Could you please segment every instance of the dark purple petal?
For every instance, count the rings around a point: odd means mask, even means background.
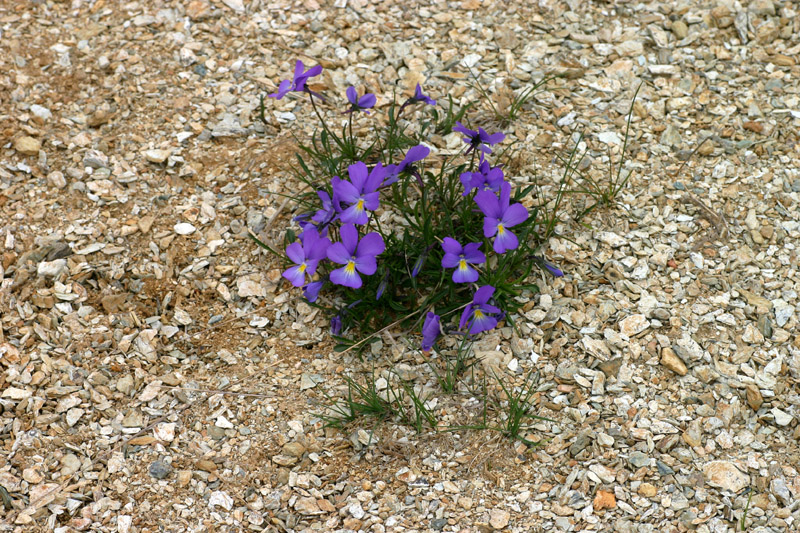
[[[334,197],[339,202],[351,203],[357,200],[360,195],[360,187],[357,186],[347,181],[341,180],[332,180],[332,184],[334,192]]]
[[[477,135],[478,134],[476,131],[470,130],[464,126],[459,122],[456,122],[456,126],[453,127],[453,131],[464,134],[465,135],[471,138]]]
[[[443,268],[454,268],[458,266],[460,259],[459,254],[445,253],[442,259],[441,264]]]
[[[483,264],[486,260],[484,253],[479,250],[481,243],[468,243],[464,248],[463,253],[467,262],[474,264]]]
[[[490,285],[486,285],[479,288],[475,293],[473,299],[473,304],[486,304],[495,292],[495,288]]]
[[[342,243],[351,256],[355,254],[356,249],[358,245],[358,232],[354,225],[350,224],[344,224],[340,230],[340,238]]]
[[[377,262],[375,256],[365,256],[356,258],[355,262],[356,268],[360,273],[367,275],[371,275],[375,273],[377,269]]]
[[[385,167],[379,162],[371,171],[363,186],[363,192],[368,193],[375,192],[383,184],[384,180],[388,173],[388,167]]]
[[[501,313],[501,310],[497,307],[492,305],[486,304],[480,304],[479,307],[482,310],[486,313],[492,313],[497,314]]]
[[[347,88],[346,93],[347,98],[349,102],[353,105],[357,105],[358,103],[358,96],[356,88],[353,86],[351,86]]]
[[[295,80],[303,75],[304,69],[304,64],[302,60],[298,60],[297,59],[293,77]]]
[[[376,300],[379,300],[385,291],[388,285],[388,281],[389,277],[388,272],[387,273],[384,277],[379,285],[377,290],[376,291]]]
[[[324,284],[324,281],[315,281],[317,282],[312,282],[306,285],[303,290],[304,297],[310,302],[315,302],[317,299],[320,291]]]
[[[505,182],[500,186],[499,204],[501,211],[501,213],[504,213],[509,206],[510,201],[511,187],[509,183]],[[501,216],[496,218],[501,218],[502,214]]]
[[[355,254],[359,259],[365,257],[370,256],[374,257],[382,253],[385,249],[385,244],[381,235],[375,232],[373,232],[364,236],[358,245],[358,249]]]
[[[460,243],[454,239],[449,237],[445,237],[442,243],[442,248],[446,253],[451,254],[457,255],[461,254],[463,249]]]
[[[308,70],[304,75],[306,79],[318,76],[322,71],[323,69],[321,65],[316,65]]]
[[[475,197],[475,201],[478,206],[485,216],[498,219],[502,217],[503,212],[496,194],[489,191],[479,191]]]
[[[542,263],[542,264],[553,276],[558,277],[562,277],[564,274],[562,270],[549,263],[543,259],[541,259]]]
[[[427,157],[430,153],[430,148],[424,145],[418,145],[413,147],[408,150],[404,159],[403,160],[404,166],[414,162],[417,162]]]
[[[348,167],[348,174],[353,185],[358,191],[357,195],[362,193],[368,177],[368,170],[366,164],[360,161],[353,164]]]
[[[432,312],[428,312],[422,328],[423,339],[421,345],[422,350],[425,352],[429,352],[432,348],[441,332],[440,319],[441,317]]]
[[[519,202],[508,207],[505,212],[501,220],[505,227],[512,227],[526,221],[529,215],[527,209]]]
[[[340,264],[345,264],[351,260],[352,253],[348,251],[342,243],[338,242],[330,245],[327,249],[327,257],[333,262]]]
[[[412,268],[411,277],[414,278],[418,275],[427,257],[427,253],[423,253],[417,260]]]
[[[373,107],[376,103],[376,96],[371,93],[367,93],[359,99],[357,104],[360,109],[368,109]]]
[[[493,236],[497,233],[499,221],[495,218],[489,217],[484,218],[484,224],[483,228],[484,232],[484,236],[488,238]]]
[[[459,327],[460,330],[463,330],[467,323],[472,313],[473,305],[468,305],[464,310],[460,318]]]
[[[286,253],[290,260],[295,263],[299,264],[303,263],[306,258],[302,243],[296,242],[289,245],[286,249]]]

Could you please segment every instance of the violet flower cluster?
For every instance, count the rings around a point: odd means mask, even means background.
[[[409,149],[399,163],[384,165],[379,162],[372,165],[359,161],[348,166],[346,179],[336,176],[331,177],[329,186],[316,191],[320,208],[295,218],[302,228],[298,241],[287,245],[286,254],[292,265],[281,274],[295,287],[302,287],[305,299],[315,302],[326,282],[356,290],[364,286],[364,276],[372,276],[379,270],[378,258],[386,249],[386,242],[374,215],[381,209],[381,196],[403,177],[414,177],[423,188],[423,178],[416,165],[430,155],[430,148],[420,144]],[[467,146],[465,153],[480,156],[477,167],[458,176],[462,184],[464,201],[472,202],[483,217],[483,242],[463,242],[447,235],[441,242],[441,269],[452,270],[452,283],[476,286],[471,301],[463,310],[457,327],[463,334],[472,335],[494,328],[505,315],[493,300],[496,287],[478,283],[487,264],[487,255],[480,247],[490,245],[495,255],[519,248],[519,239],[512,229],[524,223],[530,216],[523,204],[511,201],[511,188],[500,166],[492,166],[486,157],[505,136],[502,132],[488,133],[482,127],[472,131],[458,121],[452,131],[461,133]],[[310,97],[322,97],[308,89],[308,80],[322,72],[320,65],[307,70],[301,61],[297,61],[293,78],[282,81],[271,97],[280,99],[290,92],[308,93]],[[431,311],[426,315],[422,329],[422,351],[430,352],[443,330],[440,316]],[[376,95],[368,93],[360,95],[352,85],[345,93],[351,120],[356,111],[368,113],[376,104]],[[414,93],[399,109],[417,103],[435,105],[435,101],[423,93],[418,84]],[[429,255],[438,244],[426,246],[410,272],[412,279],[418,275]],[[362,300],[356,300],[332,318],[331,327],[335,335],[340,333],[346,312]],[[383,268],[381,281],[375,293],[375,299],[380,299],[388,284],[390,270]],[[537,256],[531,258],[556,276],[562,272]]]

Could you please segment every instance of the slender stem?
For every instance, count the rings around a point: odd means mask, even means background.
[[[322,116],[314,101],[314,97],[313,93],[309,92],[309,98],[311,102],[313,110],[319,119],[322,124],[323,128],[328,134],[335,137],[330,131],[328,127],[326,122]]]

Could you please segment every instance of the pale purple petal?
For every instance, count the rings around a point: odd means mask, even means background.
[[[468,243],[464,248],[463,253],[466,259],[469,263],[476,264],[483,264],[486,260],[484,253],[479,250],[481,243]]]
[[[443,256],[441,264],[443,268],[453,268],[457,267],[460,260],[460,258],[458,254],[447,253]]]
[[[514,233],[507,229],[502,232],[498,232],[493,244],[493,248],[496,253],[500,254],[504,253],[508,250],[512,250],[517,248],[519,244],[518,239]]]
[[[498,219],[490,217],[486,217],[484,220],[484,224],[483,228],[484,232],[484,236],[488,238],[494,236],[497,232],[497,227],[499,223]]]
[[[315,302],[323,285],[324,285],[324,281],[319,281],[315,282],[312,282],[305,286],[303,290],[304,296],[309,302]]]
[[[375,273],[377,269],[377,262],[374,255],[368,255],[366,256],[358,257],[355,262],[357,270],[362,273],[366,275],[371,275]]]
[[[496,318],[492,316],[488,315],[484,315],[477,317],[473,315],[471,325],[469,331],[469,333],[473,335],[481,332],[490,330],[497,326],[498,322]]]
[[[461,268],[460,263],[454,271],[452,277],[453,282],[458,283],[471,283],[477,281],[479,277],[479,273],[475,269],[471,267],[465,262],[464,267],[465,268]]]

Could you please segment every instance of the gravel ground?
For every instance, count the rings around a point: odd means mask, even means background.
[[[748,532],[798,531],[800,527],[800,338],[798,334],[800,209],[800,19],[798,2],[491,2],[217,0],[169,1],[38,1],[0,5],[0,482],[3,498],[0,531],[493,531],[736,531],[744,514]],[[266,102],[266,124],[258,120],[259,97],[292,71],[296,58],[326,67],[313,88],[338,95],[350,84],[378,93],[378,112],[359,126],[365,131],[381,122],[394,89],[406,96],[421,81],[434,98],[476,99],[467,67],[482,73],[499,106],[507,105],[510,93],[547,74],[561,74],[505,132],[518,150],[507,170],[517,183],[535,182],[551,194],[564,169],[558,161],[583,134],[583,172],[601,180],[621,158],[627,111],[639,82],[626,165],[632,176],[616,207],[597,210],[578,226],[567,213],[546,254],[568,274],[563,279],[538,279],[542,292],[527,300],[518,335],[506,326],[483,337],[475,352],[514,386],[533,368],[542,373],[534,399],[540,420],[529,431],[543,446],[527,448],[489,431],[415,432],[405,425],[360,421],[341,431],[324,428],[318,414],[342,391],[346,370],[393,370],[437,398],[430,406],[442,426],[468,423],[481,407],[468,390],[442,395],[412,336],[393,331],[372,347],[375,359],[366,363],[332,351],[325,320],[280,279],[280,264],[247,239],[248,230],[279,243],[291,210],[277,194],[298,190],[287,165],[295,150],[293,137],[314,127],[310,109],[298,98]],[[429,138],[437,154],[458,150],[459,135]],[[488,108],[478,106],[471,116],[474,125],[491,124]],[[588,202],[578,195],[569,201],[573,215]]]

